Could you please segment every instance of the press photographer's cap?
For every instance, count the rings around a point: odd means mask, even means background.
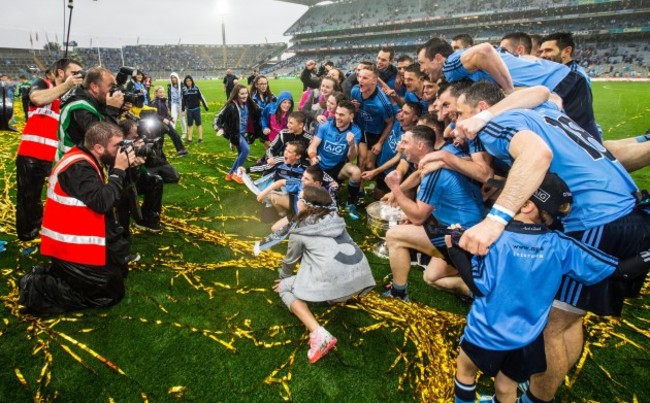
[[[573,202],[572,194],[566,183],[556,174],[549,172],[546,175],[542,183],[532,196],[530,200],[534,202],[538,209],[545,211],[555,217],[560,216],[564,216],[568,213],[569,209],[566,205],[570,206]]]

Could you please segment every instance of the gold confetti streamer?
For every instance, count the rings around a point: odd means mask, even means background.
[[[177,241],[202,249],[212,245],[232,250],[234,257],[228,261],[201,263],[187,261],[181,252],[167,245],[159,247],[158,254],[146,262],[139,262],[133,269],[141,271],[169,272],[169,288],[188,287],[212,298],[225,293],[263,300],[269,305],[278,304],[279,300],[269,288],[255,287],[241,282],[240,270],[256,270],[275,271],[283,256],[275,251],[267,251],[256,257],[251,255],[255,238],[232,233],[226,230],[226,223],[232,221],[259,221],[258,217],[228,214],[221,204],[220,191],[225,188],[217,179],[194,172],[186,172],[183,176],[202,180],[200,187],[181,182],[179,186],[203,190],[192,200],[208,200],[219,207],[222,213],[208,216],[206,207],[185,209],[178,206],[165,205],[165,211],[177,212],[183,219],[164,215],[165,232],[173,235]],[[389,333],[395,342],[386,346],[391,355],[389,371],[395,371],[399,390],[409,391],[420,401],[448,401],[454,393],[452,384],[457,348],[456,343],[464,325],[464,317],[415,303],[406,304],[371,293],[364,298],[330,308],[318,316],[320,323],[327,324],[337,311],[351,309],[365,313],[373,321],[354,330],[364,336],[379,332]],[[165,295],[160,302],[145,296],[141,296],[158,308],[157,314],[146,317],[119,316],[120,320],[131,321],[134,326],[162,326],[202,337],[234,354],[242,343],[249,343],[261,350],[292,346],[291,353],[262,382],[277,387],[279,396],[286,401],[293,400],[291,385],[296,354],[305,355],[308,337],[305,332],[301,337],[287,337],[287,328],[303,328],[300,323],[260,325],[237,311],[227,318],[224,330],[206,329],[170,315],[170,307],[179,300],[172,295]],[[82,354],[88,354],[125,378],[127,374],[110,359],[83,343],[72,338],[68,334],[82,335],[97,331],[81,312],[47,319],[37,318],[19,313],[17,281],[22,274],[19,268],[0,268],[0,275],[7,285],[8,293],[0,297],[10,318],[3,318],[4,326],[10,330],[23,323],[28,342],[33,343],[32,355],[42,357],[43,361],[36,380],[30,379],[30,383],[39,385],[32,398],[36,401],[56,399],[58,392],[48,388],[57,371],[53,372],[54,356],[49,343],[53,341],[78,364],[87,367]],[[627,345],[647,354],[647,346],[637,341],[634,336],[650,338],[646,318],[626,317],[620,322],[588,315],[585,319],[586,343],[579,364],[567,380],[569,389],[579,382],[584,366],[593,361],[606,379],[625,389],[615,378],[615,374],[595,360],[591,350]],[[15,178],[9,169],[4,168],[4,188],[0,195],[0,231],[13,230],[15,215],[10,195]],[[205,280],[207,273],[222,269],[235,269],[235,274],[230,281]],[[185,398],[188,386],[170,386],[166,393],[176,399]],[[214,160],[215,154],[196,152],[197,157],[207,164]],[[359,245],[367,252],[376,239],[366,236]],[[13,369],[22,388],[30,385],[18,368]],[[364,347],[364,338],[350,336],[350,346]],[[110,312],[88,314],[88,317],[108,317]],[[637,309],[648,310],[649,305],[632,302]],[[139,398],[148,403],[148,391],[142,390]],[[207,229],[204,223],[213,223],[222,230]],[[56,329],[66,325],[67,334]],[[647,294],[647,282],[642,293]],[[633,402],[639,399],[631,393]],[[13,160],[13,156],[4,159]]]
[[[15,368],[14,371],[20,383],[23,387],[28,387],[28,384],[26,380],[21,372],[18,368]]]

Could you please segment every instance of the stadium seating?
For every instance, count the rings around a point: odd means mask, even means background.
[[[86,67],[101,65],[115,72],[123,65],[131,66],[141,69],[156,78],[167,77],[171,71],[178,71],[201,78],[223,75],[227,67],[247,74],[251,67],[260,65],[272,58],[277,57],[286,49],[286,43],[272,43],[268,44],[242,45],[215,46],[211,45],[148,45],[126,46],[119,48],[75,48],[70,57],[78,58]],[[23,49],[0,49],[1,72],[14,76],[29,70],[29,66],[35,66],[41,71],[62,56],[58,52],[34,51]]]
[[[266,74],[295,75],[301,71],[305,61],[311,58],[319,61],[350,59],[355,62],[368,57],[373,60],[379,47],[385,45],[393,47],[397,54],[415,55],[415,49],[431,37],[438,36],[449,39],[460,33],[470,33],[477,43],[488,41],[497,45],[504,33],[521,31],[543,35],[563,31],[573,31],[577,43],[576,56],[593,76],[634,73],[646,78],[650,64],[650,58],[644,49],[650,36],[650,11],[643,0],[611,0],[589,1],[554,0],[550,1],[490,0],[483,1],[473,0],[460,1],[450,0],[407,2],[396,0],[348,0],[328,4],[312,6],[284,33],[292,36],[293,45],[288,50],[297,56],[267,70]],[[598,44],[594,50],[586,52],[594,43]],[[335,64],[345,70],[348,64]]]

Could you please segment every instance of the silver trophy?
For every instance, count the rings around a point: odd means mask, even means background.
[[[371,204],[366,208],[367,216],[367,223],[368,227],[373,234],[381,239],[372,246],[372,252],[376,255],[383,258],[388,258],[388,249],[386,245],[385,238],[386,232],[392,227],[400,222],[404,218],[404,214],[400,208],[391,206],[381,201],[378,201]]]

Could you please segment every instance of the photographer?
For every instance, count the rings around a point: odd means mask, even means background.
[[[92,123],[103,121],[107,121],[117,124],[117,120],[122,111],[122,108],[130,105],[125,105],[123,92],[116,88],[117,84],[115,76],[107,69],[100,67],[95,67],[87,71],[83,84],[62,98],[62,106],[59,129],[59,149],[56,160],[60,159],[62,155],[76,145],[83,144],[84,135]]]
[[[104,307],[116,304],[124,297],[124,278],[128,274],[127,261],[130,246],[122,234],[123,229],[118,223],[112,208],[121,195],[126,170],[135,160],[135,151],[120,146],[123,136],[121,130],[114,124],[103,122],[92,125],[86,133],[83,145],[72,147],[53,168],[49,181],[50,188],[45,208],[41,239],[41,254],[52,257],[52,264],[47,267],[36,266],[19,281],[20,301],[24,312],[36,314],[54,314],[77,309]]]
[[[128,238],[130,217],[133,216],[137,227],[151,232],[158,233],[162,231],[160,220],[162,206],[163,186],[163,179],[159,176],[148,172],[144,165],[146,159],[151,158],[153,149],[150,143],[146,143],[138,136],[138,122],[132,119],[124,119],[119,124],[125,139],[123,147],[133,147],[136,155],[136,165],[127,169],[124,190],[117,207],[120,224],[125,228],[125,234]],[[143,201],[142,206],[139,205],[139,195],[143,195]]]
[[[17,153],[16,164],[17,193],[16,208],[16,230],[18,237],[21,241],[30,241],[37,238],[42,221],[43,215],[42,191],[45,180],[50,174],[51,169],[57,150],[58,139],[57,130],[59,122],[60,104],[60,97],[82,82],[80,64],[69,59],[61,59],[53,64],[51,70],[55,75],[53,82],[45,78],[36,80],[29,91],[28,106],[28,120],[23,131]]]
[[[305,65],[305,66],[300,75],[300,79],[303,84],[303,92],[310,88],[313,89],[317,89],[320,85],[320,81],[317,75],[318,69],[316,61],[312,60],[308,60]]]
[[[180,175],[176,169],[168,162],[164,152],[164,134],[168,133],[169,127],[158,117],[154,108],[146,107],[142,108],[132,107],[130,112],[139,118],[137,132],[146,144],[149,151],[144,165],[149,173],[160,176],[164,183],[177,183],[180,179]]]

